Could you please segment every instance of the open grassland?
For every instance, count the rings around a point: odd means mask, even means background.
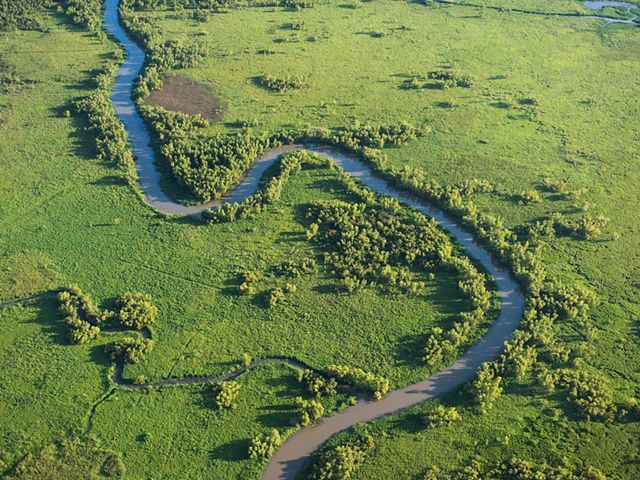
[[[483,212],[498,214],[515,229],[556,210],[570,214],[585,203],[611,220],[599,240],[549,239],[543,260],[552,277],[588,285],[600,298],[591,315],[598,330],[582,367],[607,377],[619,402],[638,394],[640,352],[638,335],[639,297],[638,165],[640,29],[574,17],[548,17],[458,6],[434,6],[383,0],[353,4],[323,2],[309,9],[245,8],[208,16],[202,23],[187,18],[190,13],[144,12],[168,39],[205,40],[209,52],[197,67],[177,72],[209,85],[226,107],[223,120],[211,127],[211,132],[234,132],[243,123],[268,132],[307,125],[330,127],[409,120],[429,133],[401,147],[387,150],[392,165],[420,166],[442,184],[483,177],[512,193],[538,189],[543,200],[525,206],[506,195],[482,194],[474,198]],[[266,278],[253,295],[239,296],[240,272],[268,272],[288,260],[300,260],[319,254],[305,239],[307,205],[315,199],[349,199],[334,173],[324,168],[305,170],[290,181],[279,204],[247,221],[216,225],[158,215],[112,170],[94,159],[93,141],[82,116],[65,114],[73,100],[90,92],[93,78],[115,47],[68,25],[63,17],[44,15],[48,32],[14,32],[0,36],[0,54],[28,83],[0,97],[0,303],[44,292],[74,281],[105,307],[126,289],[150,292],[161,312],[152,332],[157,344],[143,363],[125,369],[127,379],[142,374],[148,379],[224,373],[237,367],[245,351],[257,358],[272,355],[291,356],[318,367],[338,362],[386,375],[396,387],[424,377],[428,370],[419,357],[430,328],[450,325],[453,316],[468,307],[452,275],[442,271],[419,295],[388,295],[374,289],[347,294],[337,292],[335,276],[325,268],[295,280],[298,289],[281,307],[266,309],[267,291],[282,285],[282,279]],[[62,438],[90,434],[109,450],[122,454],[130,478],[259,478],[264,462],[246,460],[247,438],[273,427],[286,430],[295,416],[292,399],[303,392],[291,368],[264,366],[242,377],[237,410],[215,412],[210,387],[174,387],[142,392],[114,389],[107,378],[111,365],[100,346],[114,336],[109,334],[89,346],[69,345],[54,300],[40,297],[28,305],[0,306],[0,384],[0,473],[28,454]],[[424,431],[421,415],[434,407],[429,404],[372,425],[377,447],[354,478],[417,478],[428,466],[459,467],[476,454],[493,463],[515,456],[557,464],[565,458],[597,467],[612,478],[638,478],[638,421],[610,424],[582,421],[560,393],[547,394],[527,382],[510,388],[486,417],[467,410],[466,390],[443,401],[460,407],[464,419],[452,427]],[[451,66],[475,78],[472,88],[439,89],[428,80],[428,72]],[[524,2],[495,1],[484,4],[553,12],[588,12],[577,2],[531,0]],[[542,190],[543,178],[566,179],[571,189],[588,189],[576,202]],[[267,75],[304,79],[304,87],[274,94],[259,80]],[[569,345],[579,336],[561,325],[561,334]],[[407,88],[414,78],[428,88]],[[345,399],[340,396],[326,403],[331,408]]]

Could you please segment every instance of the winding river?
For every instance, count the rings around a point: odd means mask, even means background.
[[[321,421],[318,425],[301,429],[289,437],[277,453],[271,458],[263,475],[263,480],[296,479],[313,452],[332,436],[357,424],[395,413],[450,391],[471,380],[480,365],[495,358],[501,353],[504,343],[518,326],[524,310],[524,297],[510,273],[495,262],[488,251],[474,240],[472,236],[437,208],[395,189],[378,177],[360,160],[343,154],[335,149],[306,147],[327,157],[373,190],[393,197],[433,218],[465,248],[468,255],[481,264],[495,279],[500,302],[500,314],[483,338],[466,352],[452,365],[422,381],[391,392],[381,401],[360,400],[357,404]],[[129,38],[119,21],[118,12],[119,0],[106,0],[104,17],[106,29],[122,44],[126,52],[126,58],[117,75],[112,94],[112,101],[117,116],[125,124],[136,159],[136,166],[146,203],[163,212],[181,215],[192,215],[227,201],[239,201],[254,193],[265,170],[275,163],[284,151],[305,147],[289,146],[273,150],[259,159],[239,186],[222,199],[195,206],[186,206],[176,203],[162,190],[149,135],[132,99],[133,83],[145,63],[145,55],[142,49]],[[225,377],[208,377],[162,380],[152,386],[204,383],[237,376],[246,370],[241,369]],[[301,364],[295,360],[273,358],[256,361],[249,368],[266,363],[281,362],[301,368]],[[119,369],[114,378],[117,384],[125,385]],[[143,385],[136,388],[145,388],[152,385]]]

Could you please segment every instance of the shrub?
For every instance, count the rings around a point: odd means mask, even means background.
[[[428,74],[428,78],[436,80],[439,86],[444,89],[455,87],[463,87],[467,88],[473,86],[475,79],[470,75],[468,75],[456,70],[436,70],[438,71],[433,71]]]
[[[302,76],[288,76],[283,78],[279,78],[271,75],[263,75],[259,80],[259,84],[263,87],[274,92],[283,93],[289,90],[297,90],[306,86],[307,84],[306,78]]]
[[[439,404],[432,412],[426,415],[425,419],[425,423],[428,428],[435,428],[443,426],[449,426],[455,422],[461,420],[461,417],[456,408],[454,407],[447,408]]]
[[[251,271],[247,271],[242,274],[242,282],[239,287],[240,292],[244,294],[252,294],[256,292],[258,283],[265,277],[259,272]]]
[[[262,458],[268,458],[272,456],[275,451],[282,443],[282,439],[278,430],[272,429],[270,432],[257,435],[250,440],[248,451],[249,458],[253,459]]]
[[[253,360],[250,354],[246,353],[243,353],[242,361],[242,365],[245,369],[249,368]]]
[[[105,348],[106,353],[110,356],[113,361],[127,363],[131,364],[140,362],[153,348],[154,344],[153,340],[147,339],[138,339],[130,337],[125,338],[106,345]]]
[[[313,400],[306,400],[301,397],[296,397],[295,404],[299,412],[299,419],[298,423],[302,426],[308,426],[317,423],[324,413],[324,406],[319,401]]]
[[[236,408],[235,401],[239,393],[241,386],[240,384],[234,381],[224,381],[217,384],[214,388],[214,404],[219,410],[232,408]]]
[[[519,193],[513,196],[517,199],[522,203],[526,205],[538,203],[542,201],[541,195],[535,190],[528,190]]]
[[[326,371],[329,376],[335,378],[338,382],[353,386],[357,389],[369,392],[373,395],[375,399],[381,399],[389,390],[389,382],[386,378],[370,373],[358,368],[336,365],[329,365]]]
[[[308,258],[301,261],[288,261],[283,264],[277,268],[277,273],[281,275],[294,278],[294,277],[298,277],[308,273],[312,273],[317,271],[317,263],[315,259],[311,258]]]
[[[270,293],[267,302],[269,308],[273,308],[280,304],[285,302],[286,298],[285,290],[279,287],[274,289]]]
[[[126,292],[119,300],[119,307],[118,318],[121,324],[125,327],[140,330],[155,323],[158,311],[157,307],[152,303],[152,299],[150,295],[138,292]]]

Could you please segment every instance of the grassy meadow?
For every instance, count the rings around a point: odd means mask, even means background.
[[[321,254],[305,238],[308,203],[321,199],[352,200],[329,169],[307,169],[290,181],[280,202],[253,219],[211,226],[194,219],[166,217],[149,208],[114,169],[97,160],[86,119],[73,113],[73,101],[90,93],[95,75],[111,57],[116,45],[70,25],[65,16],[44,14],[47,31],[0,33],[0,56],[28,82],[0,96],[0,404],[0,474],[8,473],[23,457],[61,439],[87,435],[123,458],[128,478],[259,478],[265,462],[247,459],[248,438],[261,431],[292,428],[293,399],[304,392],[290,367],[263,366],[244,376],[237,409],[219,412],[213,408],[211,386],[169,387],[142,392],[114,388],[109,379],[112,366],[100,347],[113,337],[105,334],[89,345],[70,345],[54,299],[44,295],[25,303],[10,303],[76,282],[105,308],[127,289],[151,293],[161,313],[152,331],[157,346],[141,364],[125,368],[126,379],[143,374],[148,380],[195,375],[218,375],[237,368],[245,351],[256,358],[274,355],[292,357],[318,368],[334,363],[356,366],[387,377],[395,387],[416,381],[429,373],[420,356],[427,334],[435,325],[446,328],[467,304],[452,275],[442,271],[419,295],[389,295],[375,289],[343,294],[328,267],[296,279],[297,290],[284,305],[266,309],[266,293],[284,282],[272,276],[260,282],[256,295],[238,295],[239,275],[246,271],[269,272],[284,262]],[[207,84],[226,107],[222,120],[211,127],[211,133],[238,131],[238,121],[250,121],[258,132],[305,126],[340,127],[359,121],[375,124],[409,121],[425,132],[417,140],[387,151],[391,164],[421,167],[443,185],[475,177],[487,179],[508,191],[540,190],[543,200],[526,206],[504,195],[482,194],[475,199],[483,212],[497,214],[516,230],[551,212],[573,213],[579,205],[611,219],[605,233],[594,242],[563,238],[549,240],[544,253],[544,265],[554,278],[583,284],[595,291],[600,301],[591,313],[598,330],[584,367],[608,378],[617,401],[639,395],[640,241],[639,227],[640,29],[583,18],[523,14],[473,7],[378,0],[370,2],[318,2],[313,8],[245,7],[209,15],[204,22],[164,9],[139,12],[160,28],[165,39],[206,41],[208,55],[194,68],[172,72]],[[462,406],[463,420],[452,427],[425,431],[419,418],[434,405],[424,405],[365,427],[376,434],[376,448],[353,479],[419,479],[427,467],[456,468],[478,454],[491,463],[515,456],[558,465],[563,459],[594,466],[613,479],[629,480],[640,477],[639,422],[607,424],[581,421],[563,397],[526,385],[509,389],[489,415],[479,416],[468,409],[465,389],[441,401]],[[477,4],[558,13],[589,13],[577,0],[491,0]],[[406,88],[413,77],[428,84],[427,73],[450,66],[476,78],[472,88]],[[278,94],[261,87],[258,80],[262,75],[304,76],[306,87]],[[565,179],[572,189],[587,189],[576,203],[543,191],[541,184],[545,178]],[[324,400],[329,408],[339,408],[345,396]]]

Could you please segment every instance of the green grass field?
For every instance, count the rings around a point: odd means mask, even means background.
[[[253,219],[215,226],[156,214],[121,178],[118,171],[95,159],[94,140],[82,115],[64,116],[74,100],[91,92],[92,80],[116,47],[70,24],[63,15],[45,13],[46,32],[11,31],[0,35],[0,59],[11,64],[27,84],[0,94],[0,440],[0,474],[9,472],[24,456],[66,438],[89,435],[104,449],[121,454],[129,478],[259,478],[265,462],[247,459],[248,438],[269,428],[289,429],[295,416],[292,399],[304,392],[290,367],[265,365],[240,378],[242,387],[237,410],[219,412],[213,408],[211,387],[168,387],[142,392],[114,389],[108,377],[112,366],[100,347],[113,337],[107,334],[89,345],[70,345],[54,300],[43,295],[24,305],[3,302],[48,292],[74,281],[105,307],[126,289],[151,293],[161,312],[152,332],[157,346],[142,363],[125,369],[126,379],[142,374],[151,380],[192,375],[218,375],[237,368],[245,351],[256,358],[274,355],[293,357],[319,369],[333,362],[358,367],[388,377],[395,388],[423,378],[430,372],[420,358],[425,339],[433,326],[449,326],[457,313],[469,308],[452,275],[442,271],[419,295],[389,295],[375,288],[349,294],[336,292],[336,277],[326,267],[295,280],[298,289],[284,306],[265,308],[265,294],[284,280],[270,277],[260,283],[257,295],[239,296],[239,273],[251,270],[266,272],[288,260],[320,255],[304,238],[308,203],[320,199],[351,199],[328,168],[305,170],[288,184],[281,202]],[[164,39],[205,40],[208,54],[196,68],[172,72],[209,84],[228,109],[210,132],[235,132],[238,120],[255,120],[254,130],[271,132],[303,126],[341,127],[360,121],[376,124],[409,121],[428,133],[398,148],[387,149],[391,164],[421,167],[443,185],[475,177],[487,179],[508,191],[540,190],[545,176],[566,180],[572,189],[587,188],[578,203],[611,219],[605,233],[598,240],[552,239],[544,249],[544,265],[554,278],[584,284],[595,291],[600,301],[591,314],[598,332],[583,367],[606,376],[619,403],[639,395],[640,237],[637,221],[640,198],[638,161],[640,29],[582,18],[531,15],[476,8],[378,0],[374,2],[319,2],[315,7],[293,11],[276,7],[244,7],[210,15],[204,23],[164,10],[141,13],[161,29]],[[463,390],[442,401],[461,406],[463,420],[452,427],[425,431],[418,419],[432,404],[369,425],[378,445],[353,479],[418,478],[428,466],[455,469],[477,454],[489,463],[517,457],[558,465],[565,457],[574,463],[594,466],[611,478],[630,480],[640,476],[638,420],[611,424],[581,421],[560,393],[548,394],[529,384],[510,387],[487,416],[474,414]],[[554,211],[573,213],[575,203],[544,192],[542,202],[527,206],[493,193],[476,196],[481,211],[501,216],[514,229]],[[406,90],[406,81],[445,67],[455,68],[476,78],[472,88]],[[555,0],[497,1],[476,3],[549,12],[588,13],[579,2]],[[257,76],[304,75],[308,86],[278,95],[257,85]],[[328,407],[339,408],[346,395],[324,400]],[[289,27],[302,21],[301,31]]]

